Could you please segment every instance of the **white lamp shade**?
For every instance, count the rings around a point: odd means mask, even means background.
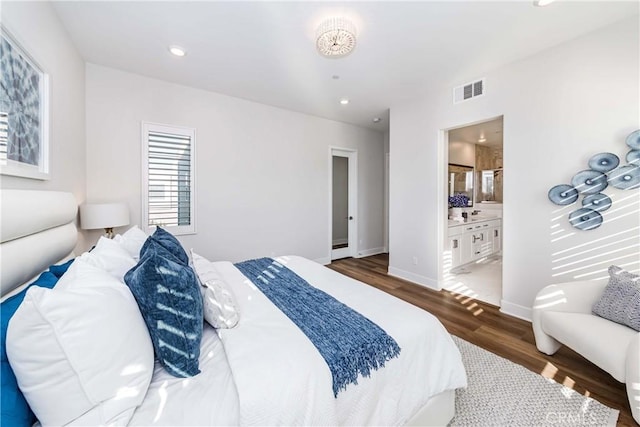
[[[84,204],[80,206],[81,229],[94,229],[111,228],[128,225],[129,223],[129,210],[127,204],[123,203],[107,203],[103,204]]]

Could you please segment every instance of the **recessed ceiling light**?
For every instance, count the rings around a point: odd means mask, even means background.
[[[482,137],[478,139],[479,144],[480,143],[482,143],[486,142],[486,138]]]
[[[349,104],[350,100],[346,98],[342,98],[341,100],[340,98],[340,104],[345,105]]]
[[[375,117],[371,120],[375,123],[378,123],[382,121],[383,120],[379,117]]]
[[[541,7],[547,6],[547,5],[551,4],[551,3],[556,0],[534,0],[533,2],[534,6]]]
[[[180,57],[182,57],[186,55],[186,51],[182,48],[174,45],[169,47],[169,51],[174,55]]]

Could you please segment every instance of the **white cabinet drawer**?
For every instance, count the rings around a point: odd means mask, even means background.
[[[460,226],[456,226],[448,227],[448,235],[449,237],[463,234],[465,227],[462,225],[458,225]]]
[[[451,267],[453,268],[493,254],[501,250],[501,235],[502,231],[500,218],[483,220],[474,220],[458,225],[454,225],[448,228],[448,249],[451,255]]]

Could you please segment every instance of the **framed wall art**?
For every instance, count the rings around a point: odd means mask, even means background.
[[[49,166],[48,161],[49,85],[48,76],[34,59],[15,39],[4,26],[0,26],[0,174],[45,180],[49,178]]]

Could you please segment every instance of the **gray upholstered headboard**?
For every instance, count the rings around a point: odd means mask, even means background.
[[[52,264],[70,255],[76,245],[77,233],[75,223],[77,204],[73,194],[65,192],[24,190],[0,190],[0,295],[5,295],[32,278]]]

